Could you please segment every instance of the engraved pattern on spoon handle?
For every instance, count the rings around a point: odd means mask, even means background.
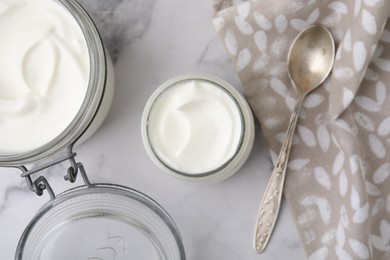
[[[277,160],[275,169],[273,171],[271,177],[264,194],[258,214],[256,223],[255,240],[255,249],[257,253],[263,252],[268,243],[270,237],[274,228],[278,215],[281,203],[282,193],[288,161],[290,151],[293,137],[298,119],[300,107],[301,107],[304,96],[301,95],[294,109],[292,116],[291,116],[285,140],[282,147]]]

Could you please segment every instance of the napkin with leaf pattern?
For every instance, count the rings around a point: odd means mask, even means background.
[[[312,260],[323,259],[390,259],[390,22],[388,18],[390,11],[390,1],[384,0],[277,0],[273,1],[263,0],[212,0],[216,12],[213,23],[236,68],[243,85],[245,94],[261,126],[274,162],[281,147],[296,98],[295,92],[288,76],[287,55],[290,44],[300,31],[311,24],[322,24],[330,30],[336,41],[336,55],[333,71],[324,84],[307,96],[302,108],[294,138],[286,180],[284,194],[292,213],[308,258]],[[270,178],[265,172],[262,178]]]

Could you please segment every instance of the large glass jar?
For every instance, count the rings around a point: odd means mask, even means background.
[[[95,132],[102,122],[107,114],[113,97],[114,87],[114,75],[112,62],[106,52],[98,31],[90,17],[82,7],[74,0],[51,0],[61,6],[74,17],[81,29],[87,45],[89,54],[89,79],[86,93],[80,109],[77,114],[71,122],[57,137],[35,149],[16,153],[10,153],[4,152],[0,153],[0,166],[11,166],[27,164],[47,157],[55,154],[82,138],[83,141]]]

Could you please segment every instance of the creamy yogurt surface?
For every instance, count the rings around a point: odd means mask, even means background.
[[[75,117],[81,106],[87,91],[90,69],[88,49],[86,41],[79,25],[71,14],[62,6],[53,0],[1,0],[0,5],[0,135],[0,153],[7,154],[26,152],[44,145],[59,135],[71,122]]]
[[[188,174],[198,174],[210,172],[219,168],[231,159],[235,154],[240,144],[243,129],[240,111],[234,99],[224,90],[220,86],[205,80],[190,80],[179,82],[169,87],[158,96],[151,108],[148,120],[148,136],[153,150],[165,165],[176,171]]]

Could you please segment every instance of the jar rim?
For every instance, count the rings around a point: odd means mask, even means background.
[[[90,196],[98,194],[105,196],[114,195],[128,199],[127,203],[134,201],[138,202],[154,213],[164,224],[168,228],[174,242],[177,247],[176,249],[180,260],[186,260],[184,247],[180,233],[174,221],[166,210],[158,203],[155,200],[141,192],[131,188],[119,185],[102,183],[100,184],[95,184],[90,187],[84,186],[75,187],[60,194],[53,200],[46,203],[38,212],[24,231],[19,241],[16,252],[15,259],[19,260],[24,259],[23,256],[26,245],[31,242],[29,240],[36,240],[36,235],[30,238],[33,234],[34,229],[38,226],[42,226],[44,224],[38,224],[39,221],[48,214],[56,210],[56,208],[73,201],[70,200],[84,196]],[[60,214],[64,214],[63,209]],[[57,228],[58,224],[53,226]],[[127,225],[131,226],[132,222]],[[92,215],[90,219],[94,219]],[[144,223],[147,227],[147,222]]]
[[[78,112],[71,122],[57,137],[41,146],[25,152],[6,154],[0,154],[0,166],[9,167],[15,167],[37,161],[46,157],[51,156],[66,148],[66,147],[75,143],[89,127],[101,105],[103,97],[105,92],[107,76],[107,61],[105,53],[105,49],[100,35],[92,19],[83,7],[76,0],[53,0],[70,12],[78,24],[85,38],[88,47],[90,68],[89,78],[86,95]]]

